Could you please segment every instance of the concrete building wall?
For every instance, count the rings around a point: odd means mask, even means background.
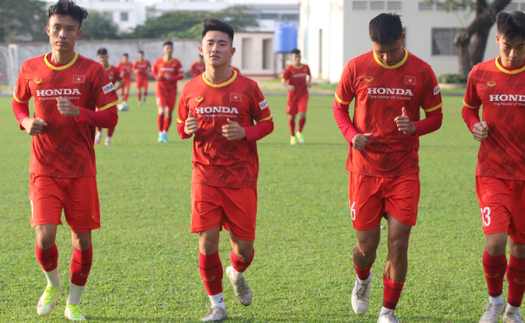
[[[240,69],[243,74],[250,76],[272,76],[283,72],[282,63],[278,63],[277,56],[273,54],[273,44],[274,34],[267,32],[236,32],[235,34],[233,46],[237,49],[232,59],[232,65]]]

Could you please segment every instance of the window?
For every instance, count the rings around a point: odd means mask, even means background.
[[[370,4],[370,10],[384,10],[385,6],[385,5],[384,1],[371,1]]]
[[[402,8],[402,2],[400,1],[388,1],[387,4],[387,10],[401,10]]]
[[[278,18],[278,14],[274,13],[261,13],[260,15],[261,19],[276,19]]]
[[[367,2],[365,1],[353,1],[352,5],[352,9],[355,10],[367,10]]]
[[[457,51],[454,42],[455,37],[459,30],[458,28],[432,28],[432,55],[441,56],[452,56],[457,55]]]
[[[128,12],[121,12],[120,15],[120,21],[128,21]]]
[[[525,11],[525,2],[521,2],[523,3],[520,3],[520,9],[521,11]]]
[[[418,5],[418,10],[421,11],[433,11],[433,5],[425,2],[419,2]]]

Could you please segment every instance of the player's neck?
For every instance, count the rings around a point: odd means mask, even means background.
[[[110,68],[110,64],[108,63],[106,64],[102,64],[105,69],[108,70]]]
[[[205,71],[205,76],[207,80],[213,83],[219,83],[223,82],[227,80],[232,76],[233,70],[227,65],[221,66],[216,68],[211,65],[207,65]]]
[[[65,65],[69,63],[74,59],[76,54],[74,50],[64,52],[52,50],[51,55],[52,56],[48,59],[52,62],[58,65]]]
[[[173,59],[172,56],[164,56],[163,59],[165,62],[168,62],[172,60]]]

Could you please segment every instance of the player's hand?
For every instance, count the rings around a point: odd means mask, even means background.
[[[488,136],[488,131],[489,129],[487,125],[486,121],[483,121],[475,124],[472,131],[474,139],[481,142],[481,141],[485,140]]]
[[[367,144],[370,144],[370,141],[367,139],[373,135],[373,133],[367,133],[363,134],[356,134],[352,139],[352,144],[355,150],[361,150],[365,148]]]
[[[234,141],[240,140],[246,137],[245,129],[236,122],[229,119],[227,119],[228,124],[222,126],[222,134],[227,140]]]
[[[169,73],[165,73],[165,76],[164,77],[168,80],[172,79],[171,78],[171,74]]]
[[[198,118],[194,117],[192,117],[192,114],[191,109],[188,113],[188,117],[185,122],[184,131],[186,134],[191,135],[197,131],[199,126],[198,125]]]
[[[409,117],[407,115],[406,110],[403,106],[402,111],[402,115],[395,118],[394,121],[397,125],[398,131],[402,132],[405,134],[411,134],[415,133],[417,129],[416,128],[414,123],[410,121]]]
[[[57,107],[60,113],[65,116],[70,117],[76,117],[80,116],[80,111],[79,107],[75,106],[71,101],[62,97],[57,97]]]
[[[37,118],[26,118],[22,121],[22,125],[25,129],[29,135],[35,136],[41,133],[42,130],[44,126],[47,126],[47,124],[43,119]]]
[[[288,85],[288,90],[292,92],[296,91],[295,90],[295,86],[291,85]]]

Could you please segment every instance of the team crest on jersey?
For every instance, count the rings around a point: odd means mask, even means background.
[[[43,81],[43,79],[41,78],[35,78],[34,81],[37,85],[42,83]]]
[[[232,101],[241,102],[242,98],[242,94],[230,93],[230,101]]]
[[[487,82],[487,86],[492,87],[494,87],[497,83],[493,81],[489,82]]]
[[[83,84],[85,81],[85,76],[83,75],[74,75],[73,78],[73,83],[79,83]]]
[[[372,82],[374,79],[375,78],[371,76],[368,76],[364,77],[364,80],[368,83]]]
[[[405,80],[404,82],[405,84],[414,85],[414,86],[416,85],[416,81],[417,81],[416,77],[412,76],[405,76]]]
[[[201,96],[197,97],[195,97],[195,101],[199,103],[203,101],[205,99]]]

